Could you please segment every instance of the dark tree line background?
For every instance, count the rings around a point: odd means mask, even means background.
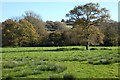
[[[118,46],[120,45],[119,36],[120,30],[118,26],[120,23],[109,19],[107,21],[103,21],[98,24],[100,25],[92,25],[91,24],[93,20],[89,22],[90,24],[90,25],[87,29],[87,32],[89,32],[89,36],[87,38],[89,38],[89,40],[86,39],[86,29],[83,28],[85,28],[83,24],[85,21],[85,19],[80,17],[80,18],[75,20],[75,21],[71,19],[67,20],[62,19],[61,22],[57,21],[53,22],[54,21],[48,21],[44,22],[40,17],[40,16],[33,12],[26,11],[22,18],[16,19],[8,19],[1,23],[0,24],[0,30],[2,30],[2,44],[3,48],[5,46],[57,46],[76,45],[86,45],[86,41],[89,42],[89,45],[93,45],[110,46]],[[85,7],[89,5],[92,6],[93,10],[97,9],[94,7],[98,4],[91,3],[89,3],[83,6]],[[77,6],[79,7],[75,7],[71,12],[73,15],[75,9],[80,7],[81,9],[81,6]],[[92,19],[97,17],[93,16],[94,15],[90,16],[91,20]],[[93,8],[93,4],[95,5]],[[97,12],[99,12],[98,10]],[[67,15],[68,17],[68,14]]]

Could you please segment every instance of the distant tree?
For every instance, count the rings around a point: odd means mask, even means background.
[[[80,28],[78,33],[77,31],[77,29],[73,28],[75,29],[71,29],[67,31],[64,31],[62,34],[62,39],[64,40],[64,44],[67,45],[78,45],[79,43],[79,39],[81,38],[78,38],[78,34],[80,35],[81,31]]]
[[[2,37],[3,41],[2,39],[3,46],[33,46],[37,45],[39,37],[40,37],[37,33],[32,24],[25,20],[21,20],[18,22],[16,22],[12,20],[7,20],[3,22],[2,25],[3,29],[2,33]]]
[[[0,21],[0,48],[2,45],[2,23]]]
[[[106,21],[109,17],[108,10],[105,8],[100,8],[98,3],[94,4],[96,3],[86,3],[88,4],[76,6],[73,10],[69,10],[71,11],[67,14],[65,15],[70,18],[70,20],[74,22],[74,25],[80,25],[81,24],[85,27],[83,29],[85,33],[83,34],[87,34],[83,37],[87,38],[85,40],[86,49],[88,50],[89,45],[90,43],[90,39],[89,41],[90,35],[92,38],[91,34],[93,34],[89,32],[89,28],[92,26],[90,25],[94,26],[99,25],[100,22]],[[92,29],[94,29],[93,27]]]
[[[2,34],[2,46],[9,46],[18,45],[18,41],[16,40],[18,40],[16,35],[15,34],[17,30],[12,30],[14,29],[18,29],[20,25],[20,24],[10,19],[7,20],[3,22],[2,23],[2,29],[3,27]]]
[[[119,40],[118,42],[119,35],[118,22],[112,21],[111,20],[105,23],[101,23],[101,26],[98,27],[101,29],[105,36],[104,39],[104,45],[107,46],[114,46],[118,45]]]
[[[65,22],[64,18],[63,20],[62,18],[61,22]]]
[[[56,30],[67,30],[66,24],[63,22],[56,21],[55,23],[54,21],[54,28],[56,28]]]
[[[2,30],[2,23],[0,21],[0,30]]]
[[[41,36],[42,40],[46,39],[48,36],[47,30],[45,28],[45,24],[46,26],[45,22],[42,21],[41,17],[37,14],[31,11],[26,11],[24,16],[23,14],[25,20],[26,20],[32,24],[35,28],[35,29],[40,36]]]
[[[86,30],[84,30],[84,27],[79,25],[76,25],[74,28],[68,31],[65,31],[64,33],[64,37],[65,43],[67,43],[71,45],[85,45],[87,40],[85,36],[88,35],[84,33],[86,33]],[[90,26],[88,30],[89,34],[90,34],[88,38],[89,38],[89,44],[92,45],[99,45],[99,43],[103,43],[104,35],[100,30],[99,28],[92,26]]]
[[[63,37],[61,36],[64,31],[68,30],[68,28],[67,28],[65,23],[64,22],[54,21],[56,22],[50,21],[46,21],[46,28],[49,33],[49,35],[47,39],[44,43],[44,44],[49,45],[55,46],[62,45],[63,45],[63,41],[65,41],[61,38]]]
[[[118,22],[118,36],[119,34],[118,39],[118,46],[120,46],[120,22]]]
[[[64,22],[54,21],[56,22],[50,21],[46,21],[46,27],[48,31],[56,31],[57,30],[58,31],[67,30],[66,24]]]
[[[49,33],[49,36],[45,43],[45,45],[54,46],[58,46],[63,45],[61,35],[62,35],[60,31],[55,31],[51,33]]]
[[[52,21],[46,21],[46,25],[45,28],[49,31],[53,31],[56,30],[52,27],[54,27],[54,22]]]
[[[34,46],[38,45],[41,40],[41,35],[39,35],[36,31],[35,27],[31,23],[23,19],[19,21],[19,24],[21,24],[21,31],[20,32],[21,32],[21,35],[20,35],[21,37],[18,38],[21,40],[19,41],[21,46],[22,45],[22,46],[27,46],[27,45]],[[24,43],[26,43],[24,44]],[[26,44],[28,44],[26,45]],[[19,29],[20,30],[20,29]]]

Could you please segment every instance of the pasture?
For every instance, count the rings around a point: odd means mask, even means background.
[[[64,47],[14,47],[16,48],[8,47],[2,48],[2,77],[3,79],[18,78],[43,78],[47,79],[60,78],[83,78],[118,78],[118,64],[120,61],[119,57],[120,57],[119,53],[118,52],[118,47],[90,47],[91,50],[85,50],[85,47],[81,46],[66,46]]]

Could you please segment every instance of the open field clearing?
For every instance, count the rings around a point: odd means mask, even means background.
[[[118,52],[118,47],[90,47],[91,50],[85,50],[85,48],[81,46],[69,46],[67,47],[19,47],[13,48],[7,47],[2,49],[2,77],[3,79],[23,77],[28,78],[65,78],[63,79],[70,78],[118,78],[118,64],[120,61],[119,57],[120,57],[119,53]]]

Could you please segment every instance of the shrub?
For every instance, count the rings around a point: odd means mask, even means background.
[[[84,48],[71,48],[71,50],[84,50]]]
[[[109,52],[109,54],[113,54],[113,52]]]
[[[89,65],[90,64],[93,64],[93,60],[88,60]]]
[[[118,57],[114,57],[112,60],[112,62],[116,63],[120,62],[120,58]]]
[[[41,74],[41,71],[35,70],[33,70],[31,74],[33,75],[40,74]]]
[[[16,66],[23,66],[28,63],[24,61],[16,61],[18,62]]]
[[[102,50],[111,50],[113,49],[104,48],[99,49]]]
[[[114,58],[112,57],[108,57],[108,60],[112,60]]]
[[[3,68],[13,68],[17,66],[18,65],[14,62],[10,61],[11,62],[5,62],[2,64]]]
[[[22,75],[24,74],[19,71],[15,72],[13,75],[14,77],[24,77],[25,75],[24,76]]]
[[[93,65],[97,65],[101,64],[100,61],[93,61]]]
[[[54,71],[59,73],[62,72],[67,69],[67,67],[56,65],[54,69],[56,70]]]
[[[71,48],[71,50],[81,50],[78,48]]]
[[[63,80],[75,80],[76,79],[74,75],[70,74],[64,74],[63,76]]]
[[[2,76],[2,80],[8,80],[12,79],[12,76],[8,74],[6,75],[3,77]]]
[[[90,48],[90,50],[99,50],[96,48]]]
[[[31,71],[27,70],[23,70],[19,72],[17,72],[21,74],[17,77],[24,77],[28,75],[31,75]]]
[[[48,70],[50,71],[59,72],[57,73],[62,72],[67,69],[66,67],[58,65],[52,64],[48,64]]]
[[[36,70],[43,71],[48,71],[49,69],[47,65],[40,65],[38,66],[37,66]]]
[[[95,65],[104,64],[110,64],[112,62],[110,60],[106,59],[95,60],[91,59],[93,60],[88,60],[88,63],[91,64]]]
[[[16,58],[15,60],[18,61],[22,61],[24,59],[20,58]]]
[[[47,64],[45,65],[39,65],[36,69],[36,70],[45,71],[50,71],[59,72],[57,73],[62,72],[68,68],[63,66],[52,64]]]
[[[116,57],[120,57],[120,54],[118,53],[113,53],[113,56]]]
[[[62,78],[58,75],[51,75],[49,78],[49,80],[61,80]]]
[[[24,77],[28,75],[31,75],[32,74],[32,70],[27,69],[29,70],[24,69],[26,70],[22,70],[12,73],[13,78],[14,77]]]
[[[78,57],[74,57],[73,56],[72,61],[79,61],[80,58]]]
[[[69,58],[71,57],[63,58],[58,59],[58,61],[77,61],[81,62],[82,61],[86,61],[88,59],[80,57],[76,56],[73,57]]]
[[[54,51],[67,51],[71,49],[65,48],[58,48]]]
[[[105,64],[110,64],[110,61],[106,59],[100,59],[100,63]]]
[[[87,58],[79,58],[78,62],[79,60],[79,62],[83,61],[87,61]]]
[[[41,60],[42,61],[37,61],[36,60],[35,65],[43,65],[48,64],[46,62]]]

